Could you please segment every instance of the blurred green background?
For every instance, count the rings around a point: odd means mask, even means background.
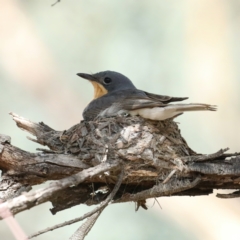
[[[190,98],[188,102],[198,102],[216,104],[220,109],[216,112],[202,112],[185,114],[177,119],[183,135],[189,144],[196,152],[211,153],[228,146],[232,152],[240,151],[239,137],[240,129],[240,70],[239,66],[240,56],[240,0],[225,1],[189,0],[175,1],[171,0],[135,1],[123,0],[119,1],[99,0],[68,1],[64,0],[52,7],[54,0],[0,0],[0,133],[10,135],[12,139],[12,144],[26,150],[34,152],[38,145],[26,139],[26,134],[16,127],[8,113],[13,112],[37,122],[42,121],[57,130],[64,130],[79,122],[83,109],[93,97],[93,90],[90,84],[75,75],[79,72],[93,73],[106,70],[118,71],[129,77],[137,87],[153,93]],[[240,239],[240,203],[238,199],[230,200],[218,200],[213,195],[208,197],[175,197],[158,199],[162,208],[153,200],[148,201],[149,211],[140,210],[135,214],[133,203],[114,205],[105,210],[86,239],[125,240],[139,239],[198,240],[202,239],[211,240]],[[49,226],[77,217],[90,210],[87,206],[78,206],[52,216],[48,210],[51,206],[47,203],[20,214],[15,217],[25,232],[29,234]],[[39,236],[36,240],[54,239],[61,240],[68,239],[81,223],[76,224]],[[0,240],[15,239],[4,222],[0,222]]]

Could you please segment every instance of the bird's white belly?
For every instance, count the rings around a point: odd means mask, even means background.
[[[171,118],[182,113],[182,111],[176,111],[176,109],[168,106],[169,107],[162,107],[146,108],[129,111],[130,115],[133,116],[139,115],[140,116],[147,119],[156,120],[160,121],[163,120]]]

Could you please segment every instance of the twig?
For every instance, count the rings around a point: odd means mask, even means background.
[[[207,154],[192,156],[183,157],[183,158],[186,162],[187,159],[188,162],[192,161],[197,162],[210,160],[211,158],[211,160],[222,156],[226,153],[225,152],[229,150],[229,148],[224,148],[226,149],[220,149],[220,150],[216,152],[211,154]],[[230,156],[232,155],[236,155],[234,154],[230,154]]]
[[[52,7],[56,5],[58,2],[59,4],[61,0],[57,0],[56,2],[51,5]]]
[[[0,213],[6,209],[7,208],[14,214],[15,214],[38,205],[47,201],[48,201],[51,196],[59,191],[71,186],[77,185],[82,182],[94,176],[99,174],[113,169],[119,166],[119,162],[113,162],[109,163],[102,163],[96,166],[82,171],[69,177],[50,183],[48,187],[24,194],[1,204],[0,205]]]
[[[105,209],[102,209],[100,210],[88,218],[86,222],[81,225],[77,230],[70,238],[70,240],[83,240],[89,232],[102,212]]]
[[[165,184],[161,182],[150,189],[142,191],[138,193],[134,194],[130,194],[124,195],[119,199],[113,202],[115,203],[124,202],[135,201],[144,200],[147,198],[153,198],[163,196],[169,196],[175,193],[190,189],[196,186],[201,181],[201,177],[200,176],[196,178],[192,181],[192,182],[188,180],[181,180],[183,181],[177,180],[173,180],[169,181]]]
[[[120,187],[124,176],[124,171],[122,167],[122,169],[117,182],[112,191],[104,201],[99,204],[96,208],[89,212],[78,218],[73,219],[69,221],[63,222],[65,223],[58,224],[40,231],[36,233],[29,236],[28,238],[30,239],[34,237],[38,236],[49,231],[55,230],[55,229],[63,227],[67,225],[71,225],[72,224],[83,220],[89,217],[98,212],[103,210],[109,203],[113,198],[117,192],[119,188]]]
[[[222,194],[218,193],[217,192],[216,197],[224,199],[235,198],[239,198],[240,196],[240,191],[237,191],[233,192],[229,194]]]
[[[175,170],[172,170],[165,180],[163,182],[164,184],[168,182],[172,176],[176,173],[177,169],[173,169]]]

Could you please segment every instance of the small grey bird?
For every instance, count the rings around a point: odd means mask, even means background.
[[[186,97],[173,97],[149,93],[138,89],[134,86],[130,79],[120,73],[112,71],[105,71],[94,74],[77,73],[77,75],[90,81],[94,88],[94,98],[83,111],[83,116],[84,120],[93,120],[97,117],[109,117],[124,114],[128,114],[132,116],[138,115],[144,118],[159,121],[171,118],[174,118],[188,111],[202,111],[207,110],[212,111],[216,111],[217,107],[213,105],[197,103],[181,104],[170,104],[168,103],[189,99]]]

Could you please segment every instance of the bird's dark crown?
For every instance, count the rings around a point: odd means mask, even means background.
[[[131,81],[130,79],[129,79],[125,76],[117,72],[111,71],[102,71],[104,72],[100,72],[93,74],[86,74],[82,73],[76,74],[79,76],[88,80],[96,82],[102,85],[107,91],[107,92],[111,92],[120,90],[131,89],[135,89],[135,87]]]

